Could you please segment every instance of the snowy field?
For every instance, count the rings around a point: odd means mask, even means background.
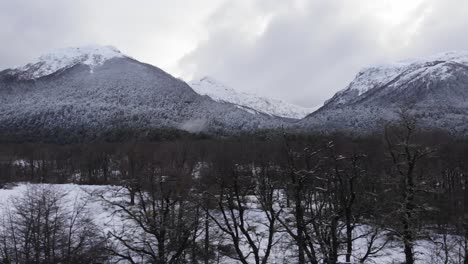
[[[133,224],[123,219],[121,214],[116,214],[114,210],[103,202],[99,195],[104,195],[112,200],[122,196],[115,195],[122,191],[120,187],[107,186],[63,184],[61,185],[44,185],[58,190],[65,194],[66,202],[72,206],[78,201],[82,201],[86,203],[87,212],[91,215],[95,223],[104,234],[110,231],[120,228],[128,228]],[[439,263],[462,263],[462,251],[456,237],[448,236],[450,256],[447,262],[443,259],[442,237],[437,241],[432,241],[422,240],[418,241],[415,247],[417,263],[421,264],[430,263],[438,264]],[[296,257],[294,254],[294,249],[288,236],[285,232],[278,232],[275,236],[276,243],[271,253],[269,263],[279,264],[282,263],[296,263]],[[401,263],[404,261],[404,255],[402,251],[402,246],[396,240],[387,244],[385,249],[364,263],[388,264]],[[0,189],[0,201],[2,210],[12,205],[12,199],[19,196],[31,186],[39,186],[32,184],[19,184],[8,189]],[[265,221],[263,213],[255,211],[255,206],[252,206],[247,218],[253,223],[258,230],[258,234],[264,233],[264,226],[261,224]],[[210,228],[211,236],[221,243],[228,238],[213,224]],[[354,247],[356,252],[356,258],[364,254],[365,238],[355,240]],[[216,258],[218,263],[241,263],[221,255],[218,252]],[[356,236],[364,232],[365,227],[357,228]]]

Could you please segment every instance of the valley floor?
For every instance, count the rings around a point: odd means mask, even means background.
[[[111,199],[116,198],[115,193],[119,193],[122,189],[116,186],[98,185],[53,184],[44,186],[53,188],[65,194],[65,198],[66,202],[73,206],[77,200],[85,201],[87,213],[91,215],[94,222],[104,234],[117,228],[121,228],[125,225],[130,225],[132,224],[122,219],[122,215],[117,213],[110,207],[104,204],[100,197],[102,195]],[[463,249],[460,247],[459,238],[454,236],[446,237],[449,246],[447,249],[450,253],[449,259],[444,260],[443,255],[442,236],[436,241],[418,240],[415,246],[416,255],[418,264],[435,263],[433,264],[446,263],[462,263],[462,255]],[[273,248],[269,262],[276,264],[296,263],[297,257],[295,253],[295,249],[291,244],[289,236],[284,232],[278,232],[275,238],[277,242]],[[386,245],[385,249],[365,262],[366,263],[389,264],[404,263],[404,256],[400,242],[396,241],[392,241]],[[19,183],[6,189],[0,189],[0,201],[2,213],[1,216],[5,217],[5,211],[12,206],[12,198],[19,196],[29,188],[40,185],[36,184]],[[255,211],[255,207],[253,205],[248,217],[256,228],[262,232],[262,224],[265,220],[263,214]],[[366,237],[355,240],[354,245],[357,259],[363,254],[366,243]],[[213,232],[212,237],[217,239],[217,243],[222,244],[226,237],[213,225],[209,230]],[[212,263],[230,263],[228,264],[240,263],[217,252],[216,261]],[[356,233],[356,237],[362,235],[365,231],[367,227],[360,227]],[[339,259],[344,262],[344,256]],[[430,237],[438,237],[433,235]]]

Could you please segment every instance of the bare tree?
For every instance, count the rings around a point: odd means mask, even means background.
[[[133,183],[131,191],[132,195],[128,195],[129,188],[124,188],[114,192],[112,198],[101,195],[102,199],[112,208],[122,223],[113,227],[109,232],[110,238],[114,245],[109,248],[112,254],[119,259],[134,263],[147,262],[161,264],[180,263],[188,252],[193,237],[198,230],[200,220],[197,208],[197,203],[193,198],[191,192],[191,168],[185,159],[176,160],[166,152],[163,156],[156,156],[150,155],[139,161],[144,163],[138,170],[138,175],[133,175],[139,180]],[[130,172],[132,168],[130,163]]]
[[[421,161],[434,151],[430,148],[422,146],[416,143],[415,139],[417,132],[416,119],[406,111],[400,112],[400,119],[398,124],[395,128],[387,125],[385,129],[385,139],[396,176],[400,179],[400,186],[402,201],[398,213],[401,226],[397,232],[397,234],[403,241],[406,264],[414,264],[414,259],[413,245],[415,238],[415,216],[419,209],[416,203],[415,196],[418,189],[418,184],[416,180],[417,167]]]
[[[12,207],[5,208],[5,213],[2,220],[0,253],[4,263],[87,263],[105,258],[104,250],[105,242],[104,236],[100,235],[99,230],[87,215],[86,202],[77,198],[73,201],[69,201],[65,193],[51,186],[39,185],[41,186],[28,186],[25,191],[11,200]]]
[[[285,205],[283,204],[279,214],[278,220],[286,231],[293,239],[296,243],[298,250],[298,260],[300,264],[306,263],[306,255],[309,263],[315,264],[319,264],[319,258],[316,246],[317,238],[313,234],[318,232],[321,236],[320,228],[315,221],[318,220],[316,213],[316,209],[321,208],[325,208],[326,202],[320,199],[317,190],[314,185],[315,174],[319,171],[321,164],[321,152],[331,147],[331,142],[317,148],[308,147],[301,150],[301,152],[295,150],[285,135],[286,173],[289,177],[287,183],[288,187],[287,196],[291,196],[294,204],[289,209],[289,197]],[[293,223],[289,220],[291,213],[294,219]],[[325,253],[325,245],[322,244],[323,253]],[[303,161],[302,165],[298,164]]]
[[[216,179],[219,185],[215,192],[211,194],[217,204],[216,209],[211,211],[206,207],[206,211],[211,219],[221,231],[228,235],[236,253],[227,255],[245,264],[249,263],[264,264],[268,263],[272,248],[275,242],[276,224],[277,214],[274,209],[275,199],[275,188],[273,180],[267,168],[263,167],[252,175],[252,166],[243,167],[238,164],[233,163],[217,171],[218,175]],[[258,223],[258,217],[262,217],[262,222]],[[255,207],[259,204],[259,208]],[[266,239],[266,243],[262,242]]]

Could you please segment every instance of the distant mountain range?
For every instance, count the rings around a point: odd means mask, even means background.
[[[197,94],[184,82],[151,65],[142,63],[121,53],[116,48],[105,46],[90,46],[59,50],[42,56],[36,61],[25,66],[0,72],[0,139],[6,141],[21,141],[54,140],[66,142],[85,140],[117,139],[131,137],[159,137],[163,130],[173,131],[202,132],[212,134],[229,134],[260,129],[274,128],[280,126],[282,122],[279,118],[262,113],[252,112],[229,103],[214,101],[208,97]]]
[[[255,111],[265,113],[274,116],[297,119],[301,119],[318,108],[306,108],[295,105],[276,99],[259,96],[252,93],[239,92],[232,88],[225,85],[211,77],[205,77],[189,82],[189,84],[194,91],[202,95],[206,95],[216,101],[232,103],[241,107],[251,109]]]
[[[178,133],[204,133],[212,135],[226,135],[263,130],[273,130],[281,127],[295,131],[312,132],[348,131],[354,133],[366,133],[380,128],[382,123],[396,119],[398,110],[406,107],[417,117],[423,127],[444,129],[457,134],[468,135],[468,52],[449,52],[424,58],[366,68],[359,72],[354,80],[344,89],[336,94],[316,111],[292,105],[279,100],[270,99],[234,90],[209,77],[194,81],[189,85],[154,66],[140,62],[110,46],[88,46],[76,48],[61,49],[42,56],[37,60],[21,67],[0,71],[0,141],[40,141],[73,142],[84,140],[119,140],[138,137],[152,139],[171,137]]]

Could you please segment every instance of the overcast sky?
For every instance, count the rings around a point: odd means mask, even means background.
[[[113,45],[124,53],[142,61],[150,63],[186,80],[208,75],[238,90],[281,99],[304,106],[316,106],[347,85],[362,67],[432,54],[449,50],[468,50],[468,1],[460,0],[259,0],[135,0],[0,0],[0,69],[24,64],[40,55],[56,48],[94,44]]]

